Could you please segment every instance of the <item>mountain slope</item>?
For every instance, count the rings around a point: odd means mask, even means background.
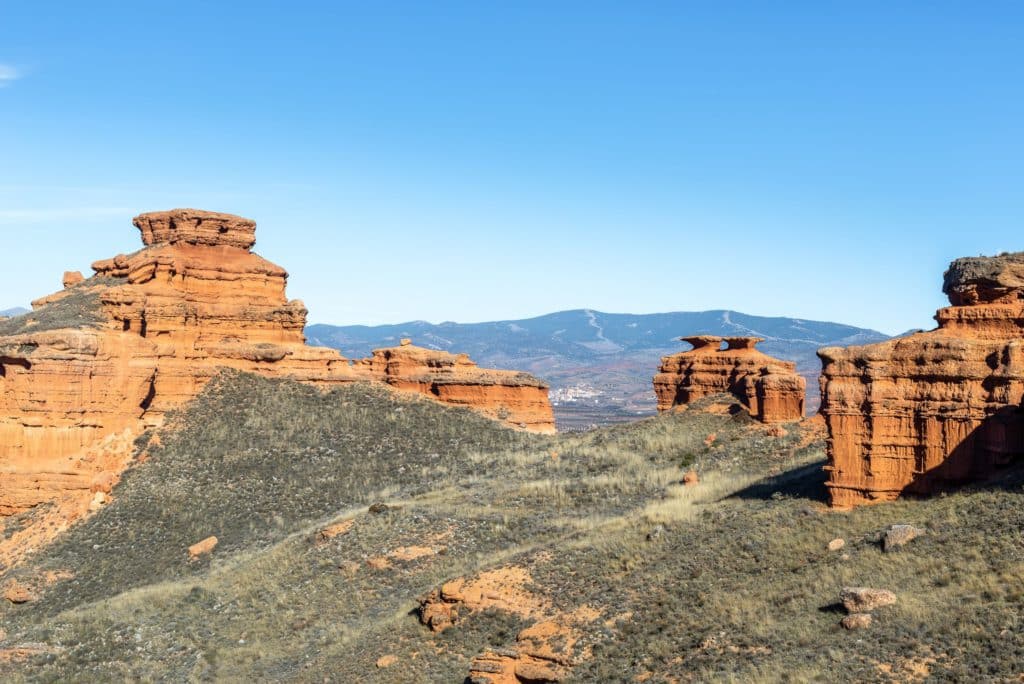
[[[766,338],[760,347],[765,353],[796,362],[799,370],[808,380],[808,409],[817,410],[819,364],[815,351],[822,346],[864,344],[888,339],[880,332],[836,323],[779,317],[762,317],[724,310],[646,314],[612,314],[585,309],[554,313],[526,320],[511,320],[470,324],[414,322],[377,326],[345,326],[313,325],[306,329],[311,344],[334,347],[353,359],[369,355],[374,348],[396,345],[401,338],[411,338],[421,346],[468,354],[481,365],[528,371],[550,382],[560,427],[569,428],[612,422],[653,413],[655,404],[651,381],[662,356],[686,349],[677,339],[684,334],[751,335]]]

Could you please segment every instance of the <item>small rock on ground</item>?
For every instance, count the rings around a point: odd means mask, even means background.
[[[873,620],[872,615],[866,613],[854,613],[843,618],[841,624],[846,630],[864,629],[869,628]]]
[[[890,552],[903,546],[920,536],[926,534],[926,530],[907,524],[893,524],[885,532],[883,536],[883,552]]]
[[[840,599],[847,611],[852,614],[870,612],[882,607],[895,604],[898,598],[892,591],[882,589],[862,587],[846,587],[841,592]]]

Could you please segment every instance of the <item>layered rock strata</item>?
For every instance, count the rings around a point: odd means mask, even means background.
[[[409,340],[402,340],[401,346],[375,350],[371,358],[358,361],[354,367],[397,389],[414,391],[436,398],[445,403],[468,407],[491,418],[531,431],[550,433],[554,432],[555,420],[550,402],[548,385],[528,374],[516,371],[481,369],[465,354],[454,354],[413,346]]]
[[[894,499],[905,493],[924,495],[986,477],[1024,451],[1024,416],[1020,410],[1024,387],[1024,252],[989,258],[967,258],[954,261],[946,273],[943,290],[952,305],[936,312],[937,329],[866,346],[819,350],[823,365],[823,401],[821,411],[828,425],[828,488],[833,506],[846,507]]]
[[[803,418],[806,382],[796,371],[795,363],[778,360],[761,352],[755,346],[763,338],[743,337],[692,336],[680,339],[693,345],[691,350],[663,358],[661,367],[653,382],[658,399],[658,410],[664,412],[713,394],[729,393],[737,397],[757,419],[767,423],[795,421]],[[724,340],[726,348],[721,347]]]
[[[372,359],[352,363],[334,350],[305,345],[306,312],[302,301],[286,299],[287,271],[250,251],[255,242],[255,222],[237,216],[186,209],[144,214],[133,219],[145,246],[139,251],[96,262],[90,278],[67,272],[64,290],[34,302],[31,313],[0,322],[0,515],[8,515],[69,495],[88,506],[94,492],[110,488],[111,474],[121,473],[133,451],[133,439],[146,428],[159,425],[167,411],[193,398],[222,367],[328,386],[357,381],[377,381],[473,409],[518,428],[553,432],[554,423],[544,383],[523,374],[480,369],[464,357],[410,347],[376,352]]]

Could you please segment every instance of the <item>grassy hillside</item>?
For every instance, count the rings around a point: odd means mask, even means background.
[[[469,413],[372,387],[350,387],[327,394],[292,383],[228,373],[162,431],[161,442],[115,489],[115,502],[28,563],[0,577],[37,588],[37,601],[0,607],[0,678],[4,681],[136,681],[463,682],[481,652],[523,653],[527,635],[552,622],[565,628],[550,644],[569,681],[902,681],[921,674],[948,681],[1015,678],[1024,668],[1024,638],[1017,627],[1024,597],[1024,501],[1020,474],[1012,472],[995,484],[927,501],[909,501],[837,514],[822,506],[822,444],[802,428],[777,437],[725,400],[708,400],[703,409],[573,436],[541,437],[508,431]],[[488,588],[497,599],[480,611],[463,604],[452,627],[435,633],[420,621],[421,599],[456,577],[479,583],[496,575],[506,579]],[[897,605],[879,610],[870,629],[852,632],[840,628],[839,590],[846,585],[876,586],[897,592]],[[929,530],[898,553],[882,553],[877,536],[888,524],[906,522]],[[190,562],[186,547],[212,534],[221,540],[211,557]],[[690,468],[700,473],[699,485],[681,484]],[[847,542],[840,552],[826,549],[836,536]]]

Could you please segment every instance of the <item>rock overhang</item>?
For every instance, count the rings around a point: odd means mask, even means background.
[[[250,250],[256,243],[255,233],[256,221],[232,214],[187,208],[180,208],[170,210],[144,213],[135,217],[132,222],[140,230],[143,243],[148,246],[160,244],[184,244],[234,247],[239,249]]]

